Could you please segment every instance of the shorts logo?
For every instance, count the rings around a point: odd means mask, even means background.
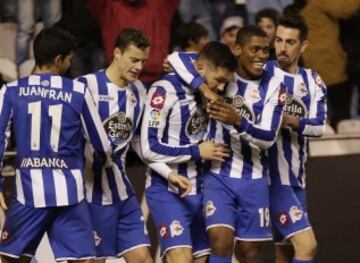
[[[157,109],[161,110],[164,106],[166,98],[166,95],[161,93],[155,92],[154,93],[152,96],[150,106]]]
[[[174,220],[170,225],[170,231],[171,237],[179,236],[182,235],[182,234],[184,230],[183,226],[181,225],[180,221],[176,220]]]
[[[164,239],[169,237],[168,229],[167,225],[161,225],[160,228],[159,232],[160,236],[160,237]]]
[[[294,224],[297,221],[301,220],[303,215],[303,211],[296,206],[292,206],[289,211],[289,214],[292,221]]]
[[[10,237],[10,236],[8,231],[4,229],[2,232],[1,237],[1,242],[4,243],[8,241]]]
[[[100,237],[97,233],[96,231],[93,231],[95,245],[96,247],[99,246],[102,239]]]
[[[288,215],[285,213],[283,212],[278,215],[278,219],[280,223],[283,227],[287,227],[289,224],[290,223]]]
[[[212,216],[215,213],[216,209],[216,208],[211,200],[207,201],[205,209],[205,216],[208,217]]]

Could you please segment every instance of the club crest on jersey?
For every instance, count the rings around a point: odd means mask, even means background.
[[[163,94],[158,92],[154,92],[154,94],[152,96],[150,104],[151,107],[154,108],[161,110],[164,106],[166,99],[166,94]]]
[[[259,90],[256,88],[254,88],[250,90],[250,98],[252,99],[253,103],[257,103],[261,99]]]
[[[304,117],[307,115],[307,111],[305,106],[303,102],[300,100],[294,97],[287,93],[286,104],[284,108],[284,113],[290,115],[294,116],[299,118]]]
[[[216,209],[215,204],[214,206],[213,201],[209,200],[210,201],[207,201],[205,208],[205,216],[208,217],[212,216],[215,213]]]
[[[308,94],[308,90],[307,88],[303,82],[301,82],[298,87],[299,95],[302,97],[306,96]]]
[[[136,96],[132,93],[131,93],[128,98],[129,98],[129,100],[134,106],[137,102]]]
[[[186,128],[186,132],[188,136],[194,136],[199,139],[203,138],[204,134],[206,133],[208,121],[208,116],[206,112],[201,108],[197,108],[188,121]]]
[[[225,102],[232,105],[235,109],[238,114],[243,117],[250,121],[254,121],[255,119],[255,115],[251,108],[247,105],[243,97],[236,95],[233,99],[231,98],[225,98]]]
[[[299,208],[296,206],[292,206],[289,211],[289,214],[292,221],[294,223],[302,219],[303,213],[303,211]]]
[[[103,122],[104,126],[109,138],[110,138],[111,142],[117,145],[121,143],[125,140],[129,139],[130,136],[132,132],[133,126],[133,125],[132,121],[128,118],[126,116],[124,112],[120,112],[111,116]]]
[[[181,224],[180,221],[176,220],[174,220],[170,225],[170,231],[171,237],[179,236],[183,234],[184,228]]]

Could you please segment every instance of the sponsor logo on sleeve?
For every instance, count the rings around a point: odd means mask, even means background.
[[[153,109],[154,108],[161,110],[164,106],[166,99],[166,94],[163,94],[158,92],[154,92],[151,99],[150,105]]]

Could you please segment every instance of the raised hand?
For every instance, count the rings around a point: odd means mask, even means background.
[[[209,102],[207,106],[207,110],[209,114],[210,117],[221,122],[232,125],[240,126],[241,118],[241,117],[232,106],[224,102]]]

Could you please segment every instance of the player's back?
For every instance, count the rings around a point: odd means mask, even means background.
[[[83,189],[82,185],[83,163],[84,133],[82,123],[82,116],[85,100],[85,90],[84,85],[78,82],[52,74],[39,74],[23,78],[7,85],[4,101],[10,105],[17,148],[16,180],[17,184],[17,198],[22,203],[38,207],[69,205],[77,203],[83,199]]]

